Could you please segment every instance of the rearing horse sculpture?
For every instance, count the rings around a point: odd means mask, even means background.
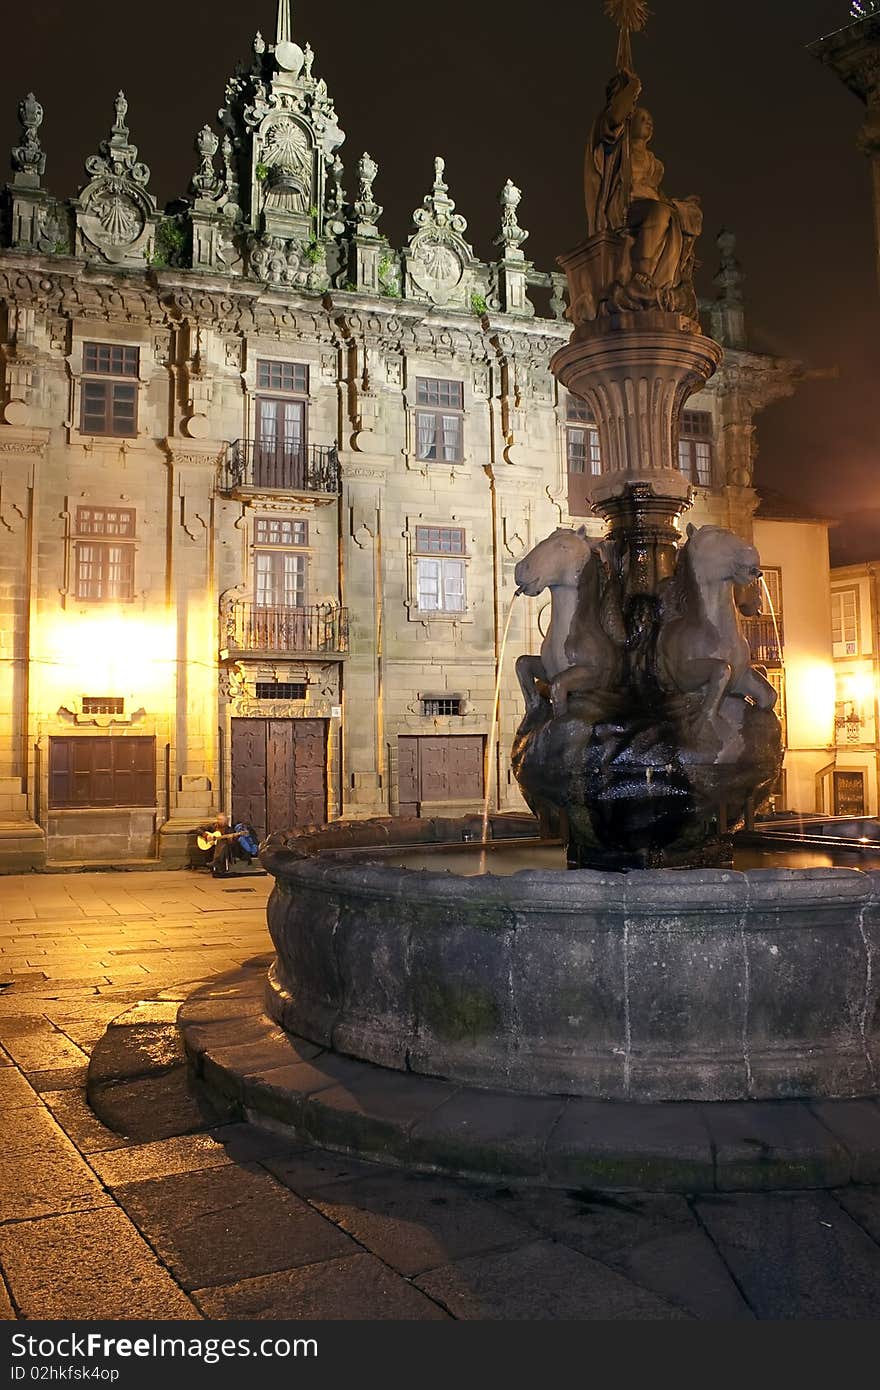
[[[532,550],[516,567],[515,576],[520,592],[533,598],[549,587],[551,595],[551,617],[540,656],[520,656],[515,668],[529,713],[543,702],[538,682],[549,685],[554,715],[565,714],[569,695],[575,690],[601,691],[613,685],[621,669],[620,649],[602,625],[602,611],[608,588],[600,543],[591,539],[583,527],[576,531],[562,527]]]
[[[688,540],[680,552],[676,573],[663,596],[664,619],[658,642],[658,666],[662,684],[686,694],[705,690],[700,722],[706,722],[725,745],[728,737],[721,703],[729,696],[746,697],[762,710],[773,710],[778,698],[776,690],[752,665],[751,649],[740,627],[734,588],[754,584],[760,577],[758,550],[730,532],[720,527],[688,525]]]

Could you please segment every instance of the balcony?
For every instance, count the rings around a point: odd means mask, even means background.
[[[277,444],[240,438],[229,446],[223,465],[221,490],[228,493],[253,492],[291,492],[329,501],[337,497],[341,489],[341,474],[337,446],[286,444]]]
[[[753,663],[770,668],[780,668],[783,664],[784,632],[782,620],[778,619],[775,625],[772,616],[762,616],[743,618],[743,632],[750,644]]]
[[[333,604],[321,604],[309,607],[265,607],[241,600],[231,604],[226,614],[223,656],[245,654],[259,655],[312,656],[331,660],[344,657],[348,651],[348,610]]]

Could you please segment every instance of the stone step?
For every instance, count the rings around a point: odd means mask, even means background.
[[[880,1105],[874,1100],[809,1102],[801,1101],[627,1103],[566,1096],[535,1096],[474,1088],[357,1061],[287,1034],[262,1013],[266,975],[253,967],[202,988],[180,1007],[178,1022],[188,1059],[208,1091],[236,1105],[248,1121],[318,1146],[419,1171],[557,1187],[695,1193],[836,1187],[880,1180]]]

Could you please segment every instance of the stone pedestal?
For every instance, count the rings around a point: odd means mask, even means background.
[[[703,335],[691,320],[679,314],[649,311],[578,323],[571,342],[552,357],[551,370],[569,391],[587,401],[600,431],[602,471],[591,492],[592,507],[609,525],[609,536],[626,562],[629,593],[655,593],[658,585],[673,573],[680,536],[675,522],[690,505],[690,483],[678,469],[677,446],[681,413],[689,397],[713,375],[724,355],[718,344]]]

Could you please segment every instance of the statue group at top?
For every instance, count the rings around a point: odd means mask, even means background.
[[[586,278],[580,286],[572,314],[575,323],[592,320],[602,314],[656,308],[697,318],[697,305],[693,276],[696,241],[702,230],[702,208],[696,195],[678,201],[663,192],[664,166],[650,148],[654,133],[653,117],[640,102],[642,82],[633,70],[630,33],[644,27],[648,11],[642,0],[607,0],[606,9],[621,27],[616,70],[607,87],[605,106],[593,124],[585,156],[584,183],[588,233],[598,243]]]
[[[648,13],[642,0],[606,0],[606,11],[621,29],[617,68],[587,142],[585,170],[588,239],[559,260],[569,279],[573,340],[553,358],[552,371],[569,390],[586,401],[598,426],[603,463],[592,492],[593,510],[609,524],[605,540],[564,528],[537,545],[516,567],[518,591],[532,598],[550,589],[552,614],[540,654],[520,657],[516,667],[527,709],[513,746],[512,765],[525,797],[548,830],[567,839],[571,866],[605,868],[712,865],[730,862],[731,838],[750,801],[761,801],[779,776],[782,754],[776,690],[753,664],[739,615],[760,612],[760,557],[749,540],[716,526],[677,528],[690,503],[690,486],[676,465],[680,417],[688,397],[703,386],[720,363],[721,349],[700,330],[693,280],[696,240],[703,224],[699,199],[671,200],[662,189],[664,167],[649,148],[654,123],[639,102],[642,85],[633,70],[630,35],[644,26]]]

